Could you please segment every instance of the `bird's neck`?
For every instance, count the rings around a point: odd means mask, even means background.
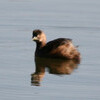
[[[36,43],[36,47],[35,56],[40,56],[42,51],[41,51],[44,46],[47,44],[45,43]]]
[[[38,42],[40,43],[36,43],[36,49],[38,50],[42,48],[46,45],[46,42]]]

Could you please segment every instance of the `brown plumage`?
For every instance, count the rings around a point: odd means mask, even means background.
[[[43,31],[39,30],[35,30],[34,29],[32,38],[36,43],[36,47],[35,56],[38,57],[45,57],[56,58],[67,59],[71,59],[80,60],[80,53],[78,52],[77,47],[76,47],[72,44],[72,40],[67,38],[59,38],[51,41],[47,43],[46,42],[46,37]]]

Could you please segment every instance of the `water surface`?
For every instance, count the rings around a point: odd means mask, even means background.
[[[66,100],[100,100],[100,59],[99,61],[100,55],[100,26],[100,0],[69,0],[41,0],[0,0],[0,100],[34,100],[32,99],[39,100]],[[53,39],[61,37],[65,37],[73,39],[74,45],[79,45],[79,51],[81,52],[82,58],[81,62],[76,69],[75,69],[69,74],[60,75],[56,75],[53,73],[49,73],[47,68],[45,74],[41,82],[40,81],[40,86],[36,86],[31,84],[31,76],[35,71],[36,65],[35,67],[34,55],[35,47],[36,47],[35,43],[31,41],[32,30],[37,29],[42,29],[46,34],[48,42]]]

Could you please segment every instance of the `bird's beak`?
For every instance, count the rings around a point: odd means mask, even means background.
[[[32,40],[35,41],[39,39],[37,37],[33,37]]]

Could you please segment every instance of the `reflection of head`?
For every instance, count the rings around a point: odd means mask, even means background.
[[[39,86],[40,86],[40,82],[44,76],[44,72],[43,74],[41,73],[33,73],[35,74],[31,74],[31,81],[32,85]]]
[[[37,58],[39,57],[35,58],[35,62],[36,66],[35,74],[34,72],[31,76],[31,80],[32,84],[37,86],[38,84],[39,86],[40,81],[41,81],[45,74],[45,68],[47,68],[49,73],[53,74],[62,75],[71,74],[72,73],[74,69],[76,69],[79,63],[80,62],[77,62],[73,60],[65,60],[57,59],[43,58]]]

